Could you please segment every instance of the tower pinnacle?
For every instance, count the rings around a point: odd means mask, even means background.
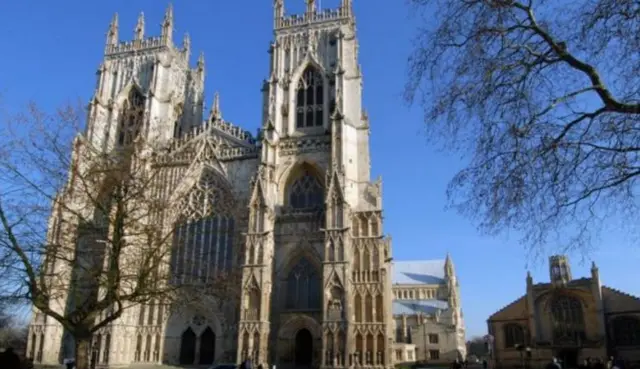
[[[107,34],[106,44],[109,45],[115,45],[118,43],[119,35],[118,36],[119,24],[118,13],[115,13],[110,24]]]
[[[313,13],[316,11],[316,1],[314,0],[305,0],[307,5],[307,11],[306,11],[308,14]]]
[[[284,0],[274,0],[274,28],[277,28],[281,19],[284,17]]]
[[[344,13],[349,15],[353,14],[353,5],[352,0],[342,0],[341,8]]]
[[[138,18],[136,26],[134,30],[134,40],[137,41],[141,41],[144,39],[145,23],[144,14],[145,13],[141,12]]]
[[[205,64],[204,52],[201,51],[201,52],[198,58],[197,62],[197,66],[199,70],[204,70]]]
[[[174,23],[173,7],[170,2],[165,13],[162,25],[162,31],[161,35],[163,40],[168,43],[172,43],[172,39]]]
[[[211,115],[214,120],[220,120],[222,117],[220,107],[220,99],[219,92],[216,91],[214,95],[214,99],[213,104],[211,110]]]

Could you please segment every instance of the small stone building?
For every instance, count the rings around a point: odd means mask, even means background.
[[[604,359],[611,356],[634,363],[640,362],[640,299],[609,287],[601,285],[599,271],[595,263],[592,264],[590,277],[573,279],[567,256],[550,256],[550,282],[534,283],[530,273],[526,279],[526,293],[488,318],[488,331],[493,338],[492,349],[492,360],[497,367],[518,367],[529,362],[533,368],[548,363],[554,356],[563,361],[565,368],[575,367],[585,359],[599,357]]]

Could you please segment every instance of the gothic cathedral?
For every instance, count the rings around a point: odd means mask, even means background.
[[[240,300],[221,305],[211,303],[171,313],[157,302],[135,307],[96,334],[93,359],[97,365],[124,365],[141,362],[193,365],[242,361],[250,357],[254,362],[289,367],[328,368],[362,367],[391,368],[397,361],[450,360],[464,353],[464,333],[457,281],[451,260],[392,263],[390,239],[383,234],[382,183],[370,179],[369,124],[362,106],[362,74],[358,59],[358,42],[351,0],[343,0],[337,9],[318,10],[314,0],[308,0],[304,15],[285,15],[284,0],[274,0],[274,38],[270,48],[270,72],[263,84],[262,127],[256,137],[223,119],[217,93],[208,117],[203,117],[205,62],[201,55],[194,69],[189,64],[191,45],[186,35],[180,47],[173,43],[173,8],[166,12],[160,36],[145,37],[144,17],[140,15],[132,41],[120,42],[117,15],[109,28],[104,61],[100,67],[97,90],[91,102],[86,141],[106,152],[141,136],[173,153],[164,173],[167,193],[186,190],[188,201],[166,211],[180,212],[187,221],[175,231],[180,234],[173,255],[174,272],[184,283],[188,270],[206,270],[206,274],[241,269]],[[60,325],[36,313],[30,328],[29,353],[39,362],[57,362],[71,355],[72,345]],[[186,255],[210,255],[204,260],[192,260]]]

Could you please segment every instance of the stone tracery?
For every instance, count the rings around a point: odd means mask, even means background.
[[[288,189],[288,198],[289,206],[295,209],[313,209],[322,208],[324,201],[324,190],[322,185],[316,176],[307,169],[305,168],[302,174],[291,183]]]
[[[550,306],[554,340],[565,342],[578,342],[585,339],[585,327],[584,316],[581,302],[577,297],[562,294],[557,296],[553,296],[550,302]]]
[[[324,82],[323,77],[319,71],[314,66],[308,65],[304,71],[297,85],[296,100],[296,128],[302,128],[322,126],[324,115]]]
[[[235,219],[233,215],[233,199],[223,182],[222,178],[211,170],[207,170],[184,199],[180,207],[183,216],[182,223],[178,224],[175,230],[172,263],[172,270],[177,282],[190,284],[211,281],[218,273],[226,271],[232,266],[233,258],[233,247],[235,227]]]

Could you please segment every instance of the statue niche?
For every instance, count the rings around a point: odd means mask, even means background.
[[[327,304],[327,316],[328,320],[342,320],[344,316],[343,313],[344,309],[343,302],[343,290],[337,286],[333,286],[329,292],[329,296]]]

